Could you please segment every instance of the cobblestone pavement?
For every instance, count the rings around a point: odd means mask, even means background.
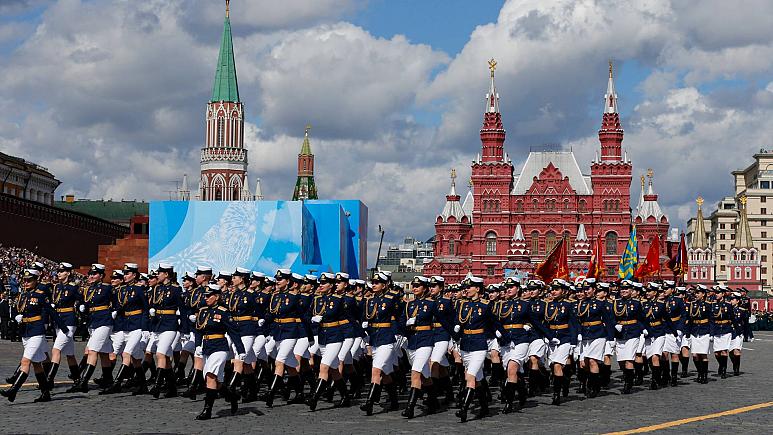
[[[243,405],[236,416],[230,416],[225,401],[217,400],[214,411],[217,417],[204,423],[193,420],[202,408],[202,402],[179,398],[154,400],[149,396],[133,397],[129,394],[99,396],[94,390],[87,394],[68,394],[64,392],[69,384],[66,365],[60,370],[53,401],[45,404],[31,403],[38,394],[33,384],[24,388],[13,404],[0,397],[0,432],[5,433],[170,433],[242,433],[260,431],[264,433],[370,433],[426,433],[491,431],[495,433],[514,433],[520,431],[535,433],[600,433],[626,430],[730,410],[773,400],[773,381],[769,375],[769,361],[773,361],[773,333],[758,332],[756,341],[747,344],[742,363],[742,376],[721,380],[712,374],[708,385],[693,383],[694,372],[677,387],[651,391],[638,387],[631,396],[619,396],[619,371],[615,371],[612,388],[595,399],[583,400],[572,390],[569,399],[559,407],[550,406],[548,394],[529,400],[525,409],[510,415],[500,414],[501,404],[493,404],[491,417],[460,424],[451,409],[431,416],[422,416],[406,421],[398,412],[378,413],[367,419],[356,406],[346,409],[335,409],[325,402],[313,414],[303,405],[284,405],[280,399],[273,409],[267,409],[262,402]],[[673,433],[721,432],[752,433],[770,433],[773,407],[765,407],[753,411],[693,422],[666,429]],[[4,378],[12,373],[21,354],[21,344],[2,341],[0,345],[0,374]],[[715,371],[716,365],[712,358],[710,370]]]

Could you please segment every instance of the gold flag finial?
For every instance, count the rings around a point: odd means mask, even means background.
[[[701,208],[704,202],[704,198],[703,200],[702,196],[698,196],[698,199],[697,197],[696,202],[699,208]]]
[[[473,181],[471,176],[468,182],[468,185],[471,190],[473,186]]]
[[[740,201],[744,209],[747,202],[747,197],[746,195],[742,195],[740,198]]]
[[[309,131],[311,130],[312,126],[310,123],[307,123],[305,127],[305,136],[308,136]]]
[[[647,172],[647,176],[650,178],[652,178],[654,174],[654,173],[653,169],[649,168],[648,168]]]
[[[226,0],[226,17],[229,17],[230,15],[230,0]]]
[[[451,178],[453,183],[455,183],[455,179],[457,178],[456,170],[455,169],[451,169]]]
[[[641,182],[641,187],[643,188],[645,185],[645,175],[642,174],[640,178]]]
[[[497,63],[494,58],[491,58],[488,62],[489,67],[492,78],[494,75],[495,70],[497,66]]]
[[[611,58],[609,60],[609,78],[613,78],[613,62]]]

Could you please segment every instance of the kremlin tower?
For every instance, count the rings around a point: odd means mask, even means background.
[[[244,147],[244,107],[239,95],[231,29],[229,14],[229,0],[226,0],[226,8],[224,26],[212,94],[206,109],[206,135],[205,144],[201,152],[201,173],[199,193],[199,199],[207,201],[252,200],[248,185],[247,174],[247,151]]]
[[[304,138],[300,152],[298,155],[297,174],[297,179],[292,199],[293,201],[304,200],[314,200],[318,199],[317,191],[314,179],[314,156],[311,150],[309,138],[309,133],[311,126],[307,125],[305,129]]]

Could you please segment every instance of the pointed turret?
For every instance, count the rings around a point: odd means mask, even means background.
[[[741,204],[740,219],[736,229],[735,239],[733,247],[737,249],[746,249],[753,248],[753,240],[749,225],[746,207],[747,200],[746,196],[741,196],[739,200]]]
[[[309,132],[312,126],[307,124],[304,134],[304,138],[300,152],[298,155],[298,176],[293,196],[293,200],[310,200],[318,199],[314,178],[314,156],[311,151],[311,147],[309,139]]]
[[[470,179],[468,186],[468,191],[464,201],[462,205],[462,208],[465,214],[469,219],[470,222],[472,222],[472,218],[474,205],[474,200],[472,180]]]
[[[238,199],[244,201],[252,200],[253,199],[251,194],[249,190],[249,187],[248,174],[245,173],[244,178],[244,182],[242,190]],[[233,198],[236,199],[238,198]]]
[[[240,102],[239,95],[231,29],[229,5],[230,0],[226,0],[226,11],[221,43],[212,94],[211,102],[221,101],[236,102]]]
[[[665,215],[659,205],[658,200],[658,195],[654,192],[653,183],[653,173],[652,169],[648,169],[648,174],[649,183],[645,194],[644,189],[645,179],[643,174],[641,178],[642,182],[642,192],[640,198],[640,203],[637,209],[637,218],[641,218],[642,221],[646,222],[648,218],[653,217],[658,221]]]
[[[512,238],[510,242],[510,248],[508,252],[510,259],[516,261],[521,260],[525,260],[529,254],[527,245],[521,224],[517,224],[517,225]]]
[[[190,199],[190,191],[188,185],[188,181],[187,174],[184,173],[181,185],[178,192],[178,200],[185,201],[189,201]]]
[[[622,150],[623,130],[620,121],[617,102],[617,96],[614,85],[613,66],[611,59],[609,62],[609,72],[607,92],[604,97],[604,109],[601,128],[599,131],[599,139],[601,143],[601,161],[621,161]]]
[[[706,249],[708,246],[708,241],[706,235],[703,213],[702,212],[702,205],[704,201],[702,197],[698,197],[696,201],[698,206],[695,229],[693,232],[693,236],[691,242],[691,249]]]
[[[480,134],[482,145],[482,162],[503,162],[503,146],[505,138],[505,133],[499,109],[499,98],[495,84],[495,73],[497,62],[493,59],[488,61],[490,73],[490,86],[489,91],[486,95],[486,103],[483,124]]]
[[[260,178],[257,178],[255,189],[255,199],[256,201],[260,201],[264,199],[264,197],[262,193],[261,180]]]
[[[585,227],[583,223],[582,222],[579,226],[576,238],[577,241],[580,241],[587,242],[588,240]]]
[[[464,211],[460,202],[460,197],[457,193],[455,187],[456,171],[452,168],[451,175],[451,186],[449,194],[446,197],[446,203],[440,215],[444,223],[447,222],[450,217],[454,217],[457,222],[460,222],[465,215]]]
[[[577,234],[575,240],[572,250],[572,256],[581,257],[589,257],[592,253],[590,243],[588,239],[585,227],[583,223],[581,223],[578,228]]]

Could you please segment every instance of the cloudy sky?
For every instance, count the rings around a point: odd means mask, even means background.
[[[442,209],[452,167],[464,181],[469,177],[470,162],[481,149],[478,134],[488,82],[487,59],[498,60],[497,83],[507,136],[506,150],[518,167],[525,159],[530,146],[554,143],[574,150],[585,172],[596,150],[609,58],[616,60],[618,93],[625,134],[624,146],[634,163],[634,180],[649,167],[655,171],[655,187],[673,225],[683,228],[694,211],[694,198],[701,193],[710,204],[731,193],[731,170],[749,165],[755,152],[773,147],[773,1],[581,0],[438,1],[383,0],[232,0],[232,21],[240,91],[249,119],[245,141],[250,153],[249,179],[261,178],[267,199],[290,199],[295,179],[295,163],[305,123],[311,123],[318,189],[324,198],[361,199],[370,208],[371,248],[376,247],[376,226],[384,226],[388,243],[409,235],[424,239],[432,237],[434,217]],[[63,183],[56,194],[75,193],[79,198],[166,199],[184,173],[197,177],[204,132],[204,108],[210,95],[224,13],[223,0],[1,0],[0,9],[0,150],[46,165]],[[636,180],[631,195],[639,196]]]

